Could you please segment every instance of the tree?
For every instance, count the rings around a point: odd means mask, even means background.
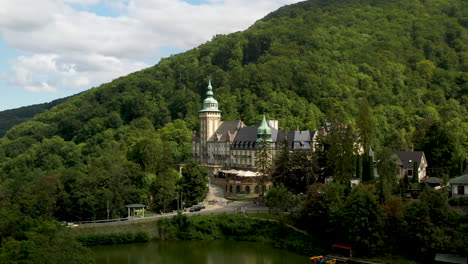
[[[392,151],[389,149],[385,149],[383,153],[379,159],[378,168],[377,166],[379,177],[379,191],[380,197],[382,204],[384,204],[391,199],[392,192],[395,187],[396,181],[396,174],[395,172],[397,167],[395,158],[392,154]]]
[[[362,178],[364,182],[369,182],[374,180],[374,162],[372,156],[371,156],[364,154],[362,156],[361,162],[362,160]]]
[[[353,244],[357,250],[363,254],[375,254],[380,249],[383,244],[382,235],[383,222],[381,209],[370,192],[360,185],[353,189],[344,206],[342,216],[342,230],[345,232],[347,240]]]
[[[285,223],[286,217],[285,212],[293,210],[294,208],[299,206],[299,201],[298,197],[290,192],[281,184],[270,189],[266,196],[266,204],[269,208],[270,213],[277,217],[281,223]]]
[[[261,140],[257,142],[256,161],[256,166],[260,175],[258,178],[258,183],[260,187],[261,185],[261,196],[263,197],[265,193],[266,189],[266,183],[269,179],[271,174],[271,167],[272,159],[271,144],[265,140]]]
[[[341,216],[345,202],[345,191],[347,186],[334,183],[325,184],[319,183],[313,183],[309,188],[306,194],[301,212],[301,225],[304,229],[321,237],[326,241],[333,243],[338,239],[343,240],[342,235]]]
[[[180,184],[182,193],[182,199],[189,205],[196,204],[204,199],[208,190],[208,173],[206,169],[202,167],[197,165],[194,161],[189,161],[186,166],[182,168],[182,177],[179,184]]]
[[[58,222],[50,222],[37,220],[33,220],[27,217],[18,216],[22,226],[17,228],[18,232],[10,233],[9,236],[3,239],[0,245],[0,263],[48,263],[52,264],[67,263],[75,264],[84,263],[94,263],[92,259],[90,250],[84,247],[68,234],[63,227],[59,226]]]
[[[419,183],[419,165],[417,161],[415,161],[413,162],[412,175],[412,182],[415,183]]]
[[[362,146],[364,151],[364,155],[369,155],[370,150],[373,142],[374,134],[373,136],[374,131],[374,127],[373,120],[372,111],[368,102],[367,99],[363,99],[359,107],[359,113],[358,117],[356,121],[357,130],[359,137],[359,142]]]
[[[453,154],[453,149],[455,149],[455,142],[453,137],[451,137],[449,133],[440,121],[434,121],[423,135],[416,138],[416,145],[417,149],[424,150],[428,163],[431,167],[436,168],[449,168],[453,166],[454,159]]]
[[[316,155],[313,151],[297,151],[290,153],[287,141],[283,142],[281,150],[274,163],[274,168],[271,176],[275,186],[279,186],[281,184],[294,194],[305,193],[309,185],[317,181],[319,174]]]
[[[156,211],[161,210],[165,213],[169,205],[174,202],[174,197],[176,197],[176,184],[179,177],[179,173],[173,169],[168,169],[161,172],[157,175],[156,180],[152,185],[151,190],[153,194],[154,202],[153,206]]]
[[[272,178],[273,184],[278,187],[281,183],[285,184],[287,177],[288,179],[290,168],[290,160],[291,156],[290,152],[289,143],[285,138],[281,144],[281,148],[273,163],[273,171],[271,176]]]
[[[355,174],[355,156],[356,152],[355,145],[356,140],[352,128],[341,122],[336,121],[331,123],[331,126],[327,134],[326,139],[329,146],[326,156],[329,169],[332,173],[334,180],[340,183],[349,183]]]

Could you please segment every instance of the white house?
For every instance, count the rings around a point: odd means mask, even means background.
[[[451,186],[452,193],[452,197],[468,197],[468,174],[467,174],[451,179],[449,182]]]
[[[426,169],[428,165],[427,160],[425,156],[423,151],[398,151],[393,154],[397,159],[397,169],[396,173],[398,179],[403,178],[406,174],[410,178],[417,176],[418,178],[418,183],[422,179],[426,177]],[[417,162],[418,170],[417,172],[413,171],[414,167],[414,163]]]

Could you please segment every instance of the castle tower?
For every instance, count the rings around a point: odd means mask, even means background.
[[[211,81],[209,81],[207,95],[206,99],[203,102],[203,109],[199,111],[200,127],[200,144],[201,158],[206,157],[207,155],[207,148],[206,144],[210,139],[216,131],[220,125],[221,121],[221,112],[218,108],[218,103],[216,99],[214,99],[212,90]]]

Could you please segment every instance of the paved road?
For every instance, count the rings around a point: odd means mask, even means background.
[[[189,212],[187,208],[182,214],[191,215],[205,215],[210,214],[233,213],[237,213],[240,211],[239,208],[243,207],[247,213],[268,212],[268,208],[266,206],[258,205],[250,201],[231,201],[224,198],[224,191],[221,187],[211,184],[209,188],[209,192],[204,202],[206,208],[200,211],[196,212]],[[172,213],[168,213],[142,218],[133,218],[128,220],[122,221],[111,222],[93,223],[89,223],[81,224],[78,226],[102,226],[117,225],[128,224],[138,222],[143,222],[152,221],[156,219],[171,217],[175,216],[178,213],[174,212]],[[214,200],[218,201],[214,204],[209,204],[209,202]]]

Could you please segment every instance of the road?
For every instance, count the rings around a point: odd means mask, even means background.
[[[233,213],[237,213],[239,208],[243,207],[247,213],[268,212],[268,208],[266,206],[258,205],[254,203],[250,200],[242,201],[231,201],[224,198],[224,191],[221,187],[211,184],[209,187],[209,191],[206,198],[204,202],[206,208],[200,211],[196,212],[189,212],[187,208],[182,214],[191,215],[205,215],[210,214]],[[100,222],[84,223],[77,226],[102,226],[117,225],[128,224],[138,222],[142,222],[153,221],[156,219],[171,217],[175,216],[178,212],[173,212],[142,218],[132,218],[125,221],[107,222]],[[211,204],[208,202],[214,200],[218,202]]]

